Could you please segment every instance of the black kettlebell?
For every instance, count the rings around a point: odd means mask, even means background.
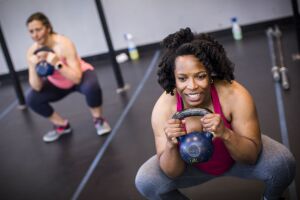
[[[197,132],[195,131],[179,137],[177,138],[180,143],[179,151],[182,158],[186,163],[191,164],[199,163],[208,161],[211,157],[213,153],[214,149],[212,142],[213,134],[209,132]],[[191,109],[187,109],[177,113],[173,115],[172,119],[179,119],[181,120],[187,117],[192,116],[203,116],[209,113],[211,113],[209,110],[200,108],[195,108]]]
[[[53,74],[55,69],[53,65],[50,64],[45,61],[43,61],[39,62],[36,66],[36,70],[37,74],[41,77],[45,77]],[[36,54],[42,51],[51,52],[55,53],[54,52],[54,51],[48,47],[46,46],[44,46],[40,48],[36,50],[35,50],[34,54]]]

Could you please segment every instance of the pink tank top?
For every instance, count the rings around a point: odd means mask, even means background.
[[[222,140],[223,139],[217,138],[216,137],[213,141],[214,151],[212,156],[210,160],[206,162],[200,163],[193,165],[202,171],[213,175],[220,175],[229,170],[234,163],[235,162],[230,155],[225,145]],[[230,124],[226,119],[222,111],[217,92],[215,87],[212,83],[211,86],[211,96],[214,109],[215,113],[216,113],[220,114],[225,126],[230,129],[232,129],[231,125]],[[177,111],[181,111],[185,108],[183,108],[183,103],[181,97],[178,93],[176,93],[177,99]]]
[[[59,88],[64,89],[68,89],[74,86],[74,83],[63,76],[59,71],[60,70],[55,70],[53,74],[52,75],[47,77],[48,80],[54,85]],[[92,70],[94,69],[93,66],[86,62],[81,59],[80,60],[81,69],[83,72],[87,70]],[[67,65],[67,61],[65,59],[61,59],[62,62]]]

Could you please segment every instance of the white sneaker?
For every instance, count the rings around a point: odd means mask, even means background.
[[[48,133],[43,136],[43,141],[46,142],[52,142],[56,140],[60,137],[65,134],[71,133],[72,131],[71,127],[70,127],[69,123],[65,126],[55,126],[54,124],[54,130],[49,131]]]
[[[102,117],[100,118],[94,119],[94,124],[97,131],[98,136],[99,135],[103,135],[109,133],[111,130],[111,128],[107,121],[103,118]]]

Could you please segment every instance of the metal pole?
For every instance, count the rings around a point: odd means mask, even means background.
[[[4,59],[5,57],[8,66],[10,75],[13,81],[14,86],[15,90],[19,103],[19,108],[22,109],[26,108],[25,101],[23,93],[17,73],[15,72],[13,64],[7,47],[2,30],[1,25],[0,23],[0,40],[2,49],[4,54]]]
[[[108,48],[109,48],[109,54],[112,64],[114,72],[117,82],[119,89],[118,87],[117,91],[121,92],[126,89],[128,89],[128,86],[125,86],[124,83],[120,68],[117,62],[115,57],[115,53],[111,40],[108,27],[107,25],[105,16],[101,2],[101,0],[95,0],[96,5],[103,29],[105,36]]]

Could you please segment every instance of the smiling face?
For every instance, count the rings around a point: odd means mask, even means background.
[[[45,45],[47,40],[50,33],[50,29],[41,22],[43,21],[38,20],[34,20],[30,22],[29,21],[28,26],[27,24],[28,30],[32,39],[40,45]]]
[[[174,72],[177,92],[180,94],[186,107],[188,108],[199,107],[205,107],[209,105],[210,99],[210,78],[206,69],[202,63],[193,55],[185,55],[183,56],[178,56],[175,60],[175,68]]]

